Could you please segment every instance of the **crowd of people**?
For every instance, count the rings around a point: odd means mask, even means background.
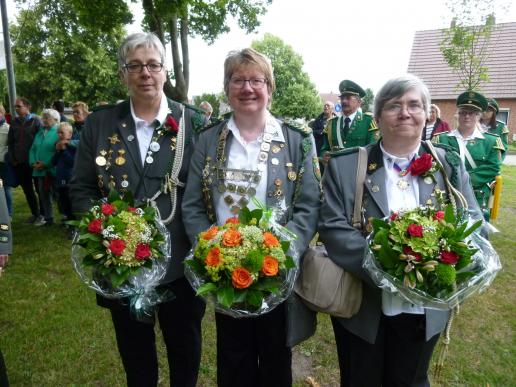
[[[160,304],[156,316],[165,341],[170,371],[170,386],[196,386],[201,358],[201,321],[205,312],[205,302],[197,296],[184,276],[183,260],[196,242],[196,236],[215,223],[221,225],[245,206],[253,207],[253,197],[271,207],[286,208],[280,223],[297,235],[296,250],[303,252],[318,231],[330,259],[363,281],[363,299],[359,312],[351,318],[332,317],[343,386],[427,386],[428,368],[433,350],[450,314],[414,305],[376,287],[361,266],[366,243],[364,230],[350,224],[356,196],[357,147],[367,147],[367,177],[363,193],[363,218],[382,217],[403,208],[412,208],[428,202],[439,184],[431,185],[422,176],[402,175],[416,158],[429,152],[429,139],[436,143],[437,153],[444,168],[438,173],[454,175],[453,185],[466,196],[472,218],[481,219],[507,145],[506,129],[495,121],[499,105],[476,92],[465,92],[457,98],[458,127],[453,129],[440,118],[439,106],[432,104],[428,88],[419,78],[409,75],[387,81],[376,96],[373,114],[360,109],[365,90],[350,79],[339,83],[342,114],[335,115],[332,102],[326,100],[323,111],[311,125],[314,132],[274,117],[268,110],[275,85],[272,65],[266,57],[250,48],[229,52],[224,64],[223,86],[232,114],[218,121],[211,117],[212,108],[206,101],[199,109],[167,99],[162,89],[166,79],[165,50],[159,39],[151,33],[134,33],[125,39],[118,51],[118,71],[129,92],[129,99],[90,114],[84,101],[73,103],[73,122],[69,123],[59,102],[42,112],[41,119],[31,112],[31,104],[25,97],[16,98],[16,117],[7,126],[0,106],[0,141],[4,141],[2,165],[8,213],[12,215],[11,187],[21,186],[32,215],[27,221],[36,226],[54,225],[54,198],[65,221],[90,208],[91,201],[104,198],[112,187],[121,192],[131,191],[137,200],[153,199],[172,237],[173,260],[159,288],[173,292],[174,298]],[[301,301],[294,294],[270,312],[251,318],[236,318],[216,312],[217,356],[217,382],[219,386],[292,386],[292,348],[298,337],[306,337]],[[127,301],[97,296],[97,304],[110,310],[118,347],[129,386],[157,386],[158,368],[154,322],[141,322],[132,318]],[[161,129],[171,118],[177,124],[176,133],[168,134]],[[458,152],[461,162],[452,165],[446,155]],[[163,182],[165,178],[174,182],[171,189]],[[326,167],[322,179],[318,161]]]

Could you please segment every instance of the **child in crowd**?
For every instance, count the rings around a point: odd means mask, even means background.
[[[73,127],[67,122],[60,122],[57,132],[59,139],[56,143],[56,152],[52,159],[52,163],[56,168],[56,183],[58,194],[58,198],[61,210],[64,216],[63,220],[70,220],[74,219],[72,212],[69,191],[69,184],[72,174],[76,150],[75,147],[68,146],[73,133]]]

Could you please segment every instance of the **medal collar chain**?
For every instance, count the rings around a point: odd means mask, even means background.
[[[249,203],[249,197],[256,195],[256,187],[259,183],[261,178],[262,172],[266,170],[273,136],[273,128],[266,124],[262,137],[257,139],[260,143],[260,149],[257,159],[257,168],[253,170],[233,169],[226,168],[226,151],[227,137],[230,131],[226,123],[219,136],[219,140],[217,148],[217,159],[216,170],[218,181],[218,189],[221,194],[228,193],[224,197],[224,201],[230,208],[232,212],[236,214],[240,209]],[[237,186],[236,184],[227,182],[228,180],[248,182],[246,184]],[[241,196],[237,203],[233,197],[232,193]]]

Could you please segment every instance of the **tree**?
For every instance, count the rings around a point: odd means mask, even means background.
[[[219,113],[220,103],[221,100],[219,95],[207,93],[202,94],[202,95],[194,97],[193,101],[195,106],[199,106],[201,102],[206,101],[212,106],[213,110],[212,117],[217,118],[215,117],[219,117]]]
[[[365,95],[362,99],[362,102],[361,107],[363,112],[371,112],[373,107],[374,97],[374,93],[371,88],[366,88],[365,91]]]
[[[308,74],[302,70],[303,64],[302,58],[299,54],[295,53],[292,47],[286,44],[279,38],[268,33],[266,33],[262,41],[253,41],[252,48],[264,54],[271,60],[274,71],[274,75],[276,86],[276,90],[273,96],[271,109],[272,113],[281,117],[290,118],[302,118],[309,119],[315,117],[320,111],[321,102],[320,97],[314,85],[310,80]]]
[[[126,4],[121,0],[110,2],[86,2],[75,0],[39,0],[28,9],[21,10],[17,18],[17,23],[11,27],[13,43],[12,47],[16,75],[17,93],[30,99],[34,104],[35,109],[46,106],[50,106],[53,100],[60,99],[70,102],[82,100],[92,104],[101,100],[115,101],[126,95],[124,88],[117,76],[116,51],[124,34],[123,26],[132,20]],[[97,18],[90,18],[93,11],[104,16]]]
[[[487,82],[489,78],[488,70],[486,63],[488,56],[488,48],[495,22],[494,15],[494,0],[449,0],[447,4],[453,16],[452,27],[443,32],[443,39],[440,45],[440,49],[445,60],[459,78],[459,82],[456,86],[457,89],[478,90],[481,82]]]
[[[219,0],[210,2],[197,0],[141,0],[145,15],[143,23],[148,29],[156,34],[164,44],[170,43],[173,65],[173,71],[168,75],[164,90],[167,96],[178,101],[186,101],[189,87],[189,56],[188,37],[199,36],[209,44],[213,43],[218,36],[230,30],[227,17],[231,16],[237,19],[238,26],[248,33],[256,29],[259,25],[258,17],[266,13],[266,6],[272,3],[272,0],[257,1],[253,0]]]

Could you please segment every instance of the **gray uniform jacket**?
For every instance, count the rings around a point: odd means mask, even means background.
[[[287,228],[295,233],[298,237],[295,242],[296,250],[301,254],[305,251],[315,232],[320,204],[320,185],[317,176],[319,172],[313,137],[308,133],[303,133],[299,130],[283,123],[282,127],[285,143],[271,142],[271,149],[267,163],[267,207],[275,207],[279,201],[284,199],[289,213],[282,222]],[[197,235],[208,228],[217,221],[214,217],[210,218],[209,213],[216,214],[214,203],[218,202],[221,194],[217,188],[218,182],[213,166],[217,159],[217,149],[220,134],[227,122],[223,122],[202,132],[199,136],[191,162],[187,185],[183,202],[183,218],[187,232],[191,242],[195,244]],[[289,163],[293,164],[291,168],[296,172],[296,180],[288,179]],[[233,135],[229,130],[225,151],[229,151]],[[207,165],[212,171],[209,176],[203,175],[203,171]],[[296,305],[289,308],[289,310],[303,307],[295,300],[288,300],[292,302],[296,301]],[[280,196],[275,194],[280,181],[282,189]],[[210,191],[203,194],[203,185]],[[295,190],[300,178],[299,188]],[[300,320],[299,326],[303,325]]]
[[[0,255],[8,255],[12,254],[12,234],[10,218],[7,207],[7,204],[3,184],[2,180],[0,180]]]
[[[154,162],[142,165],[134,121],[131,114],[129,100],[114,106],[108,107],[89,115],[82,131],[77,151],[71,185],[71,196],[74,213],[84,212],[90,209],[93,201],[108,195],[111,186],[121,193],[127,190],[133,191],[135,199],[146,199],[151,197],[162,188],[163,178],[170,170],[175,154],[172,145],[176,133],[166,133],[158,139],[160,149],[152,155]],[[172,250],[172,262],[162,283],[167,283],[184,276],[182,261],[191,247],[182,222],[181,211],[181,202],[184,192],[184,188],[179,187],[177,193],[177,204],[175,217],[167,227],[171,234]],[[198,112],[185,106],[185,146],[182,166],[179,175],[179,181],[185,183],[187,176],[189,160],[193,151],[194,130],[203,122]],[[163,219],[170,215],[171,205],[169,195],[161,194],[157,200],[157,205]],[[178,124],[181,118],[181,104],[168,100],[169,108]],[[106,165],[99,165],[97,158],[105,154]]]
[[[358,153],[356,149],[330,159],[322,181],[324,196],[319,223],[319,233],[330,258],[338,265],[360,278],[363,283],[363,297],[360,311],[350,319],[340,318],[339,322],[352,333],[371,343],[375,343],[382,309],[381,291],[372,281],[362,265],[366,243],[364,235],[350,224],[354,206]],[[368,166],[362,205],[365,210],[365,219],[371,217],[382,218],[389,215],[388,201],[385,186],[386,173],[383,164],[383,155],[379,144],[367,145],[368,157]],[[436,147],[439,158],[452,182],[466,198],[473,218],[482,219],[481,215],[470,185],[469,176],[460,160],[457,160],[457,167],[452,167],[445,156],[446,150]],[[427,340],[444,329],[449,312],[425,309],[426,319],[426,336]],[[431,195],[435,187],[445,190],[445,183],[441,172],[435,172],[436,183],[428,184],[419,176],[419,203],[425,205],[429,199],[435,204],[435,198]],[[419,153],[428,153],[423,143]],[[452,179],[452,168],[456,173]]]

